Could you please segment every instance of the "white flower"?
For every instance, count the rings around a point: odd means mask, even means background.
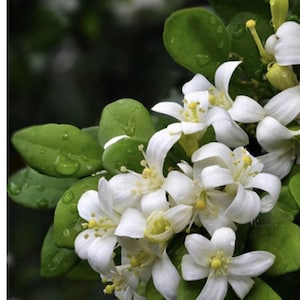
[[[204,76],[200,74],[196,74],[191,80],[183,85],[182,91],[185,96],[191,93],[202,91],[209,91],[209,101],[212,106],[218,106],[226,109],[230,108],[233,102],[229,94],[229,83],[233,73],[238,66],[242,61],[227,61],[220,65],[216,71],[214,79],[215,86],[208,81]]]
[[[75,251],[81,259],[87,259],[92,268],[101,273],[106,273],[110,268],[112,264],[112,260],[114,249],[116,245],[117,239],[114,233],[120,219],[120,215],[114,211],[114,200],[108,183],[106,179],[102,177],[99,181],[98,187],[98,191],[90,190],[84,193],[79,200],[78,205],[78,210],[80,217],[81,217],[88,222],[83,224],[86,229],[79,233],[75,240],[74,247],[75,245]]]
[[[170,201],[175,201],[176,205],[181,204],[190,205],[193,211],[190,226],[194,223],[197,225],[203,225],[206,230],[211,234],[218,228],[226,226],[236,229],[234,222],[230,219],[226,217],[224,213],[233,200],[232,196],[224,192],[211,188],[204,187],[200,169],[197,165],[193,168],[184,163],[179,164],[179,167],[185,172],[175,171],[171,171],[168,175],[163,186],[171,197]],[[227,180],[224,184],[228,183]],[[231,182],[230,178],[229,182]]]
[[[236,236],[233,230],[229,228],[224,227],[215,231],[210,241],[200,234],[191,234],[186,237],[185,246],[189,254],[184,255],[182,259],[182,275],[184,280],[192,281],[207,278],[205,285],[196,300],[221,300],[225,298],[229,283],[239,298],[243,299],[253,286],[254,282],[251,278],[258,276],[267,270],[273,263],[275,258],[273,254],[265,251],[255,251],[246,253],[239,256],[233,257]]]
[[[150,201],[154,197],[158,197],[165,198],[165,192],[160,188],[164,181],[163,168],[165,159],[169,151],[175,143],[179,140],[180,136],[179,134],[170,134],[165,128],[155,133],[150,140],[145,153],[142,146],[140,150],[143,152],[145,160],[141,161],[141,163],[144,168],[141,174],[136,172],[132,171],[126,169],[127,173],[114,175],[109,181],[115,198],[117,203],[114,208],[122,212],[128,207],[139,207],[141,199],[145,197]]]
[[[264,171],[274,174],[281,178],[285,177],[289,172],[296,159],[299,158],[299,137],[300,133],[299,128],[297,129],[287,127],[293,122],[299,122],[300,108],[300,85],[287,89],[277,94],[267,102],[267,104],[263,107],[254,100],[246,96],[238,96],[229,112],[233,119],[239,122],[250,123],[257,123],[256,136],[258,142],[262,147],[268,153],[260,157],[264,165]]]
[[[192,161],[202,167],[201,175],[203,185],[207,188],[219,188],[224,187],[224,191],[235,196],[232,202],[225,211],[225,216],[238,223],[247,223],[253,221],[261,211],[262,213],[270,211],[274,207],[279,195],[281,184],[279,178],[271,174],[261,172],[263,164],[249,153],[245,148],[239,147],[233,150],[221,143],[213,142],[203,146],[193,154]],[[257,189],[268,193],[260,198],[259,194],[253,189]]]
[[[292,21],[287,21],[280,25],[275,34],[271,35],[267,40],[265,46],[266,50],[275,57],[276,60],[279,65],[284,66],[296,65],[300,64],[300,24]]]

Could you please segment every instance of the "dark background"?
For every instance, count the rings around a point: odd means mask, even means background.
[[[153,9],[133,10],[128,3],[125,7],[128,11],[118,12],[124,0],[35,0],[12,0],[7,2],[8,16],[8,113],[8,176],[24,166],[23,161],[11,146],[9,140],[13,132],[27,126],[49,123],[62,123],[71,124],[81,128],[98,124],[102,108],[107,104],[121,98],[133,98],[140,101],[149,109],[155,103],[176,93],[180,93],[182,84],[191,78],[192,74],[175,63],[165,50],[162,39],[164,21],[169,14],[180,8],[203,5],[206,1],[161,0],[163,7]],[[53,220],[53,211],[35,211],[21,207],[8,199],[8,300],[50,300],[109,299],[102,294],[100,281],[72,281],[64,278],[50,279],[42,278],[39,273],[40,261],[40,252],[44,236]]]

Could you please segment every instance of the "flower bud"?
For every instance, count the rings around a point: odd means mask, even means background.
[[[297,77],[292,68],[293,67],[287,66],[281,66],[276,63],[272,63],[271,65],[270,63],[267,69],[266,77],[271,84],[271,85],[280,90],[283,90],[294,86],[298,84]]]
[[[278,27],[287,20],[289,5],[289,1],[287,0],[270,0],[270,7],[272,19],[272,24],[275,31],[277,31]]]

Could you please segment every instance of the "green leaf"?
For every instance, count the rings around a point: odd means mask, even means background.
[[[228,59],[231,50],[229,37],[226,29],[223,23],[216,15],[205,9],[201,8],[187,8],[175,12],[166,20],[164,28],[163,37],[164,44],[166,49],[172,58],[180,65],[194,73],[200,73],[207,77],[210,81],[214,78],[214,73],[219,65]]]
[[[56,277],[61,276],[65,274],[78,262],[78,258],[74,251],[69,249],[63,248],[58,248],[55,244],[54,239],[54,235],[53,226],[51,226],[48,231],[43,242],[41,254],[41,267],[40,272],[42,276],[47,277]]]
[[[40,173],[34,170],[29,167],[25,167],[15,173],[9,177],[8,182],[8,194],[11,199],[17,203],[21,205],[29,208],[38,209],[52,209],[56,207],[58,201],[62,195],[71,185],[75,183],[79,179],[73,178],[57,178],[48,176]]]
[[[120,99],[105,106],[102,112],[100,120],[98,135],[98,140],[103,147],[107,141],[114,137],[122,135],[126,135],[132,138],[140,141],[147,142],[150,138],[154,132],[154,126],[150,114],[143,104],[133,99]]]
[[[293,176],[292,177],[289,182],[289,186],[291,194],[293,195],[294,199],[300,208],[300,173],[298,173]]]
[[[259,278],[254,278],[255,283],[247,296],[246,296],[245,300],[255,300],[259,299],[268,300],[280,300],[281,298],[271,287],[262,280]]]
[[[249,1],[224,0],[208,0],[209,3],[214,9],[224,20],[228,21],[236,14],[240,12],[246,11],[250,12],[255,13],[265,18],[270,19],[270,8],[268,2],[268,1],[257,0]]]
[[[143,168],[140,163],[144,158],[142,154],[138,149],[138,145],[143,144],[143,142],[129,138],[125,138],[111,145],[104,151],[102,159],[103,159],[103,166],[108,172],[112,174],[116,174],[120,173],[120,169],[123,165],[129,170],[133,170],[137,172],[141,172]]]
[[[89,127],[83,128],[81,130],[93,138],[94,140],[98,142],[98,134],[99,126],[93,126]]]
[[[258,15],[248,12],[242,12],[234,16],[230,21],[227,27],[228,32],[231,40],[231,44],[232,52],[240,59],[243,61],[240,67],[244,72],[249,79],[254,78],[263,81],[263,71],[265,67],[261,62],[259,53],[256,45],[250,31],[246,29],[245,23],[250,19],[256,20],[256,29],[263,44],[265,43],[266,38],[270,36],[273,32],[273,28],[270,24],[269,19],[264,19]]]
[[[85,260],[80,260],[66,275],[65,273],[65,277],[72,280],[99,280],[99,274],[91,268],[87,261]]]
[[[299,253],[300,249],[300,227],[293,223],[288,222],[280,224],[258,225],[254,226],[251,237],[251,243],[254,250],[264,250],[270,252],[276,256],[275,262],[271,267],[266,273],[273,275],[280,275],[298,270],[299,270],[300,266],[300,257]]]
[[[54,236],[55,242],[58,247],[74,248],[74,241],[79,232],[83,231],[82,223],[86,222],[79,216],[77,208],[78,201],[83,193],[88,190],[97,190],[99,178],[103,175],[98,175],[84,178],[78,181],[66,191],[60,199],[55,210],[54,217]]]
[[[59,124],[47,124],[28,127],[16,132],[12,137],[12,143],[29,166],[47,175],[57,177],[83,177],[94,173],[100,169],[101,165],[101,158],[103,150],[97,142],[91,137],[76,127],[71,125]]]
[[[177,300],[183,300],[192,299],[196,299],[197,297],[200,293],[202,289],[205,284],[207,279],[205,277],[205,279],[197,281],[188,281],[180,280],[180,281],[177,292]]]

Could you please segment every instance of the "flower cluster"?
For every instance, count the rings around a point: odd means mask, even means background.
[[[100,121],[97,143],[89,136],[72,129],[72,134],[81,138],[84,145],[67,155],[77,141],[66,145],[63,154],[60,148],[52,166],[45,165],[39,156],[28,155],[28,160],[35,168],[55,175],[81,178],[88,175],[89,185],[97,177],[97,189],[83,187],[76,203],[76,215],[80,217],[81,227],[74,229],[74,216],[70,212],[70,194],[66,193],[57,207],[54,225],[58,238],[63,231],[64,237],[71,237],[74,232],[62,230],[61,219],[69,217],[66,223],[77,233],[72,240],[62,242],[63,246],[72,247],[79,258],[88,262],[91,268],[99,274],[104,285],[104,294],[114,294],[117,298],[128,300],[135,299],[142,300],[153,294],[168,300],[183,299],[177,295],[184,283],[194,281],[198,284],[196,300],[221,300],[225,298],[230,287],[237,298],[244,299],[256,283],[255,279],[273,266],[278,257],[268,250],[280,251],[274,247],[260,247],[261,243],[246,244],[247,235],[266,215],[270,218],[288,219],[291,236],[299,241],[299,227],[291,223],[300,208],[299,190],[295,183],[299,181],[299,173],[294,176],[294,182],[288,188],[282,184],[295,166],[300,164],[300,86],[296,68],[300,63],[300,25],[294,19],[288,20],[288,1],[270,1],[273,31],[263,45],[256,30],[256,20],[250,19],[243,24],[258,50],[264,82],[259,83],[253,78],[249,79],[243,67],[248,62],[241,57],[214,65],[214,82],[204,74],[197,73],[181,87],[181,102],[171,101],[160,101],[151,108],[152,115],[169,120],[152,131],[153,122],[147,129],[148,116],[142,112],[138,123],[129,113],[136,113],[136,106],[124,117],[121,108],[109,112],[110,118],[103,114]],[[27,149],[22,143],[25,136],[30,142],[38,135],[44,143],[42,130],[16,135],[15,142],[25,154]],[[295,270],[300,264],[299,258],[292,253],[296,261],[289,267],[284,260],[282,270],[277,264],[274,273],[281,274]],[[184,11],[184,24],[188,23],[186,14],[191,12],[193,21],[198,12],[202,17],[203,11]],[[259,90],[255,97],[246,92],[247,84]],[[282,193],[287,198],[280,208],[276,207]],[[240,82],[244,93],[229,87]],[[103,146],[102,161],[97,160],[99,145]],[[216,18],[209,16],[211,27],[217,22]],[[246,227],[248,232],[243,236],[238,236]],[[260,93],[267,85],[267,92],[260,97]],[[64,130],[64,142],[70,138]],[[220,24],[216,32],[220,34],[223,30]],[[225,47],[218,39],[219,50]],[[279,224],[271,222],[271,230]],[[289,209],[280,214],[281,207]],[[169,44],[175,44],[175,35]],[[116,124],[117,130],[108,130]],[[126,152],[125,159],[120,151]],[[279,209],[272,215],[273,208]],[[57,245],[61,242],[56,236]],[[40,154],[42,150],[33,149]],[[69,210],[64,210],[65,203]]]

